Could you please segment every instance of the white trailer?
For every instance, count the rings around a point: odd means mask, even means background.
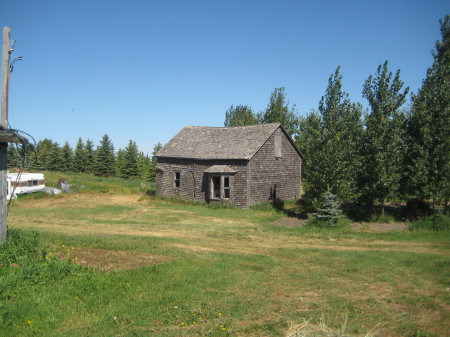
[[[46,190],[45,189],[45,183],[44,174],[40,173],[11,173],[7,172],[7,200],[14,199],[18,195],[32,193]]]

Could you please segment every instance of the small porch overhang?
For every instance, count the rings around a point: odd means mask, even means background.
[[[214,165],[205,170],[205,173],[214,174],[233,174],[237,173],[237,171],[226,165]]]

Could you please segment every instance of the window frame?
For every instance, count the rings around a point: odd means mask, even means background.
[[[174,171],[174,188],[177,189],[181,188],[181,171]]]
[[[231,200],[231,183],[232,185],[231,175],[225,174],[211,174],[209,180],[209,185],[210,199],[220,201],[218,200],[223,200],[227,201]],[[218,177],[219,179],[219,189],[215,188],[216,184]],[[220,196],[216,197],[217,191],[216,193],[217,189],[219,193],[219,195]],[[226,180],[228,183],[226,187],[225,185]],[[228,197],[225,196],[228,194]]]
[[[39,181],[36,179],[30,179],[32,180],[27,180],[27,187],[34,187],[39,185]]]

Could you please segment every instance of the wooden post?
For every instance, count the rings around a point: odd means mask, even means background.
[[[8,95],[9,87],[10,65],[10,56],[11,52],[10,43],[10,27],[4,27],[3,32],[2,61],[2,79],[1,116],[0,125],[5,128],[8,128]],[[7,151],[8,143],[2,141],[0,144],[0,244],[6,240],[7,236],[7,225],[6,221],[7,213]]]

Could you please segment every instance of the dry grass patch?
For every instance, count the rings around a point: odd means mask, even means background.
[[[306,320],[302,324],[296,325],[292,325],[286,334],[286,337],[355,337],[358,335],[348,334],[345,332],[347,321],[347,317],[345,320],[340,330],[333,329],[327,326],[325,323],[323,316],[318,324],[313,324]],[[357,336],[371,337],[376,336],[375,328],[366,334]]]
[[[69,247],[63,246],[61,247],[54,247],[55,252],[53,254],[64,260],[69,260],[80,265],[94,267],[106,272],[135,269],[140,267],[169,262],[172,258],[157,256],[141,252],[118,250],[109,250],[96,248],[76,247]]]

